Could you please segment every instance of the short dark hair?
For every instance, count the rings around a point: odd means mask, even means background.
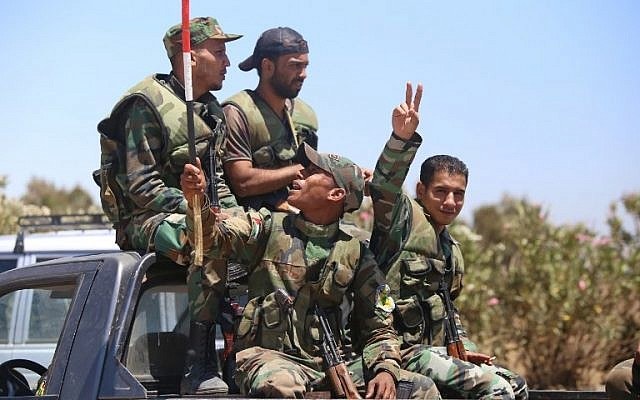
[[[429,185],[433,177],[436,172],[444,171],[451,175],[463,175],[468,183],[468,168],[462,161],[455,157],[447,155],[436,155],[426,159],[421,165],[420,180],[424,185]]]

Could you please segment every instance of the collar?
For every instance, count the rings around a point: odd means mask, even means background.
[[[454,244],[455,242],[451,236],[446,226],[440,234],[440,240],[446,241],[446,242],[450,244]]]
[[[172,71],[169,75],[168,84],[175,94],[183,100],[185,100],[185,89],[183,85],[175,75]],[[213,101],[217,102],[217,98],[209,92],[207,92],[201,96],[197,99],[194,99],[194,103],[200,103],[207,104]]]
[[[301,213],[295,216],[294,224],[296,228],[308,238],[333,238],[337,235],[339,228],[339,221],[326,225],[318,225],[308,221],[304,219]]]

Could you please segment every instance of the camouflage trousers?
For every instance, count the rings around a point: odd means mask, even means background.
[[[226,260],[205,259],[202,268],[190,264],[191,256],[191,247],[188,241],[186,219],[184,214],[157,213],[149,218],[146,214],[135,217],[127,228],[127,234],[133,248],[145,252],[154,252],[181,266],[188,267],[187,286],[188,290],[189,310],[191,320],[200,322],[215,321],[219,315],[220,303],[224,294],[227,269]]]
[[[166,257],[175,263],[184,266],[189,266],[191,248],[188,242],[186,220],[186,214],[176,214],[148,212],[134,217],[128,225],[125,230],[131,246],[135,250],[146,252],[155,252]]]
[[[640,399],[640,387],[634,388],[632,383],[633,381],[633,359],[628,359],[617,364],[608,374],[605,381],[605,389],[609,398],[613,400],[636,400]],[[639,376],[635,378],[640,382],[640,373]]]
[[[317,370],[318,364],[314,361],[288,355],[284,353],[255,346],[241,351],[236,356],[236,368],[235,380],[239,387],[242,394],[252,397],[287,398],[303,398],[306,393],[313,391],[330,391],[324,372]],[[413,391],[409,398],[416,399],[441,399],[440,395],[432,380],[422,375],[401,370],[399,379],[413,383]],[[348,363],[347,367],[356,386],[362,394],[365,390],[365,381],[362,358]]]
[[[495,366],[484,365],[480,366],[448,356],[436,347],[418,344],[402,350],[402,363],[401,367],[409,371],[419,373],[429,377],[435,382],[440,391],[445,397],[464,398],[498,399],[516,399],[512,385]],[[527,394],[526,384],[523,385],[525,399]]]

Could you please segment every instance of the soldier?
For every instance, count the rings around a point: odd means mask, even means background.
[[[234,256],[249,260],[250,272],[248,279],[249,299],[238,327],[236,344],[238,348],[235,380],[243,394],[254,397],[302,398],[308,391],[328,388],[323,369],[320,342],[324,337],[320,328],[317,307],[324,311],[338,346],[344,343],[343,317],[340,305],[347,299],[351,299],[354,309],[349,319],[354,347],[362,355],[348,363],[356,387],[366,388],[366,397],[393,398],[397,395],[395,385],[398,379],[413,382],[411,397],[440,398],[430,378],[400,370],[399,339],[392,325],[390,299],[385,296],[384,278],[367,247],[340,229],[339,221],[344,213],[357,209],[362,201],[364,181],[360,169],[348,159],[332,154],[320,154],[304,143],[297,153],[303,168],[301,178],[294,180],[287,201],[301,213],[275,212],[263,208],[258,211],[249,210],[243,218],[218,218],[208,209],[200,211],[203,219],[205,255],[212,259]],[[186,164],[181,181],[182,187],[188,202],[196,194],[204,194],[205,180],[198,166]],[[187,225],[192,226],[192,208],[187,213]],[[288,301],[279,300],[278,293],[284,293]]]
[[[640,341],[635,351],[634,358],[623,361],[616,365],[609,373],[605,382],[605,389],[610,399],[615,400],[640,400]]]
[[[171,74],[157,74],[149,76],[129,90],[113,109],[110,117],[100,122],[102,155],[100,177],[103,208],[117,228],[117,241],[122,249],[155,252],[160,258],[165,257],[180,265],[189,265],[190,250],[186,238],[185,218],[187,203],[179,186],[179,179],[183,166],[188,160],[187,127],[186,123],[181,28],[179,24],[170,28],[165,35],[163,41],[172,69]],[[226,129],[223,112],[216,98],[209,91],[221,89],[229,62],[226,52],[226,42],[238,39],[241,35],[225,34],[215,18],[201,17],[190,20],[195,133],[197,154],[204,159],[213,160]],[[212,331],[224,282],[211,264],[201,268],[188,270],[190,328],[190,348],[181,389],[182,394],[205,394],[227,392],[227,386],[217,375]],[[236,201],[221,177],[222,171],[220,165],[206,170],[207,176],[216,179],[221,205],[225,207],[237,206]]]
[[[257,70],[259,81],[256,90],[243,90],[223,102],[224,110],[228,123],[229,133],[225,144],[223,160],[225,172],[230,185],[240,204],[257,210],[263,206],[271,210],[287,211],[287,187],[294,179],[299,178],[302,166],[294,160],[299,144],[306,142],[317,150],[317,134],[318,124],[316,115],[312,108],[297,97],[307,76],[306,69],[309,63],[307,43],[299,33],[289,27],[279,27],[265,31],[258,40],[252,55],[238,65],[242,71]]]
[[[445,317],[443,299],[438,293],[438,289],[446,284],[451,298],[456,299],[462,287],[463,261],[459,247],[446,228],[459,214],[463,205],[468,175],[467,167],[459,160],[450,156],[437,156],[429,158],[422,164],[420,180],[417,185],[417,201],[402,193],[402,185],[422,139],[415,131],[419,121],[418,111],[422,93],[422,85],[418,86],[414,99],[412,87],[408,82],[406,92],[406,101],[394,110],[392,120],[393,132],[377,162],[372,182],[369,187],[374,207],[374,226],[370,246],[390,285],[392,297],[398,298],[394,316],[395,326],[401,335],[403,355],[403,367],[411,371],[425,374],[434,380],[442,392],[449,396],[495,397],[510,398],[516,397],[527,398],[526,384],[523,379],[507,370],[493,366],[489,356],[475,352],[475,345],[468,340],[456,312],[454,317],[457,331],[463,340],[468,362],[452,358],[435,346],[444,346],[443,321]]]

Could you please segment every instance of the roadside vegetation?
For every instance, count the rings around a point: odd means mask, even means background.
[[[611,206],[606,233],[596,233],[582,225],[557,225],[549,221],[548,214],[542,207],[524,199],[505,197],[497,204],[484,206],[475,210],[472,224],[458,223],[451,228],[456,239],[461,242],[465,260],[466,277],[463,293],[456,302],[462,314],[467,331],[482,352],[497,355],[497,360],[524,375],[532,389],[601,390],[605,373],[620,360],[629,358],[640,337],[640,193],[626,194]],[[19,199],[11,199],[5,196],[6,177],[0,176],[0,234],[16,233],[18,216],[95,212],[102,210],[80,186],[67,191],[39,178],[32,179],[27,186],[26,194]],[[349,217],[349,221],[367,230],[371,230],[373,221],[370,202],[365,202],[360,210]]]

